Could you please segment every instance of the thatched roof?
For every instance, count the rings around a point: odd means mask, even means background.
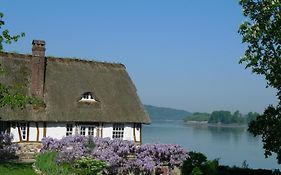
[[[11,109],[7,107],[0,109],[0,116],[2,121],[57,121],[98,122],[116,122],[139,123],[150,123],[150,120],[136,92],[136,89],[126,70],[125,66],[121,64],[116,64],[92,61],[73,59],[46,57],[46,66],[44,90],[44,95],[43,99],[47,107],[35,109],[31,106],[24,109]],[[0,75],[0,82],[9,85],[13,85],[18,83],[25,84],[26,88],[22,90],[29,95],[31,94],[31,64],[32,56],[28,55],[0,52],[0,61],[2,65],[7,71],[5,75]],[[86,92],[91,92],[95,98],[96,102],[79,102],[82,95]]]

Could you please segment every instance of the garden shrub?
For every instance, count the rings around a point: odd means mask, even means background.
[[[191,173],[191,175],[203,175],[203,174],[199,167],[194,167]]]
[[[98,175],[103,173],[101,172],[109,166],[103,161],[99,160],[89,157],[83,157],[75,161],[74,167],[74,171],[75,171],[77,175]]]
[[[19,148],[18,144],[14,143],[12,143],[13,138],[12,135],[5,133],[0,133],[0,157],[1,157],[0,161],[4,161],[12,159],[17,158],[16,153],[16,152]]]
[[[217,173],[218,167],[219,165],[218,160],[216,160],[208,161],[206,156],[204,154],[197,152],[189,152],[189,156],[183,163],[182,170],[182,174],[187,175],[193,175],[195,172],[200,174],[198,170],[200,170],[201,173],[205,175],[216,175]]]
[[[239,167],[219,166],[218,160],[207,160],[207,158],[204,154],[197,152],[189,152],[189,156],[183,163],[182,170],[182,174],[185,175],[237,175],[281,175],[280,171],[276,170],[275,171],[260,169],[250,169],[249,166],[246,161],[244,161],[241,168]]]
[[[181,166],[183,161],[187,158],[187,153],[181,146],[172,144],[146,144],[141,146],[137,146],[134,142],[117,139],[103,138],[91,138],[79,135],[65,137],[60,140],[55,139],[51,138],[44,138],[42,141],[43,145],[42,152],[49,151],[57,151],[58,153],[57,160],[56,158],[57,163],[61,164],[65,163],[72,164],[83,157],[89,157],[100,160],[106,162],[109,166],[107,170],[109,174],[114,174],[145,173],[150,173],[156,168],[162,166],[168,166],[172,168],[175,166]]]

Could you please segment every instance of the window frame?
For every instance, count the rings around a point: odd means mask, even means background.
[[[88,136],[95,136],[95,126],[88,126]]]
[[[82,94],[80,99],[79,102],[98,102],[94,96],[92,92],[86,92]]]
[[[72,136],[73,134],[73,124],[69,123],[67,124],[66,125],[66,136]]]
[[[122,139],[123,141],[124,135],[125,127],[124,123],[114,123],[113,126],[112,135],[112,139]]]

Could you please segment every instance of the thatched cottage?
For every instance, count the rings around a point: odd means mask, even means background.
[[[11,85],[20,84],[25,86],[22,91],[31,96],[35,96],[43,101],[45,105],[37,106],[28,106],[22,109],[6,107],[0,109],[0,130],[13,134],[15,142],[40,142],[43,137],[61,138],[70,135],[79,134],[87,136],[106,137],[135,141],[137,143],[141,143],[142,139],[142,124],[149,124],[150,120],[136,92],[136,89],[126,70],[125,65],[85,60],[49,57],[45,57],[45,41],[35,40],[32,43],[32,55],[0,52],[0,61],[6,73],[0,76],[0,80],[2,84]]]

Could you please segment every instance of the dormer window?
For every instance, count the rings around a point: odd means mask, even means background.
[[[83,93],[80,100],[78,101],[81,102],[98,102],[91,92],[86,92],[84,93]]]

